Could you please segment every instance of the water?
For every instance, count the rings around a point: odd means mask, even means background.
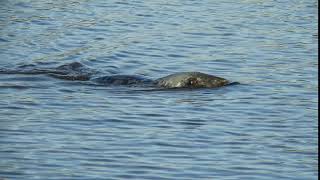
[[[122,87],[95,87],[73,82],[54,79],[43,75],[0,75],[0,179],[158,179],[224,179],[228,180],[241,179],[316,179],[318,175],[318,122],[318,92],[317,59],[318,53],[317,0],[290,0],[276,1],[242,0],[233,2],[224,0],[210,1],[155,0],[146,2],[138,0],[131,1],[99,0],[87,1],[1,0],[0,5],[0,67],[5,68],[31,64],[38,66],[54,67],[63,64],[77,61],[110,74],[129,74],[144,75],[154,79],[176,72],[189,71],[199,71],[220,76],[242,84],[218,89],[142,92],[134,88]]]

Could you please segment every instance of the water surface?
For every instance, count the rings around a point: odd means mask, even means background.
[[[146,2],[138,0],[131,1],[101,0],[85,1],[1,0],[0,5],[0,68],[7,68],[30,64],[43,67],[52,67],[76,61],[109,74],[131,74],[142,75],[155,79],[172,73],[186,71],[199,71],[220,76],[242,84],[214,89],[171,91],[141,91],[135,88],[90,86],[74,82],[59,80],[43,75],[0,75],[0,178],[11,179],[167,179],[224,179],[228,180],[239,179],[316,179],[318,175],[318,122],[318,92],[317,59],[318,53],[317,0],[290,0],[277,1],[243,0],[233,2],[224,0],[210,1],[155,0]]]

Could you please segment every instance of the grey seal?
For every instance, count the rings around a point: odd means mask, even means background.
[[[214,88],[224,86],[231,83],[229,81],[223,78],[199,72],[181,72],[179,73],[175,73],[156,80],[155,79],[155,84],[160,87],[169,88]]]
[[[92,69],[78,62],[74,62],[72,63],[66,64],[59,66],[55,68],[34,68],[34,66],[22,66],[15,69],[0,69],[0,74],[45,74],[56,78],[68,80],[79,81],[91,81],[97,84],[108,86],[113,85],[120,85],[163,88],[165,89],[180,88],[215,88],[239,83],[235,82],[230,82],[229,80],[216,76],[199,72],[181,72],[172,74],[158,79],[153,80],[142,76],[132,75],[115,75],[103,76],[101,72]]]

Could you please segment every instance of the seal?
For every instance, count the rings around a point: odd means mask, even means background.
[[[230,83],[229,81],[223,78],[203,73],[199,72],[179,72],[181,73],[177,73],[155,80],[155,84],[158,86],[166,88],[213,88],[220,87],[226,85]]]
[[[238,83],[234,82],[233,83],[226,79],[216,76],[207,74],[200,72],[181,72],[172,74],[158,79],[153,80],[142,76],[130,75],[111,75],[107,76],[101,75],[102,73],[94,70],[78,62],[74,62],[72,63],[66,64],[59,66],[55,68],[28,68],[31,66],[25,66],[19,67],[15,69],[0,69],[0,74],[45,74],[52,77],[60,79],[70,80],[77,81],[91,81],[97,84],[108,86],[115,85],[140,86],[138,87],[152,87],[169,89],[176,88],[215,88]]]

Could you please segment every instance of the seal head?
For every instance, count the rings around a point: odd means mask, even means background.
[[[223,78],[203,73],[199,72],[183,72],[181,73],[177,73],[155,80],[155,84],[160,87],[169,88],[214,88],[224,86],[230,83],[229,81]]]

